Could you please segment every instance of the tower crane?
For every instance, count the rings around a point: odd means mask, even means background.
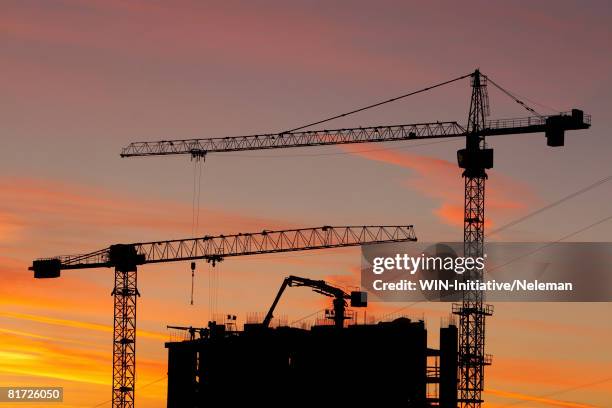
[[[484,243],[485,181],[487,177],[486,170],[493,168],[493,149],[487,147],[484,137],[533,133],[544,133],[549,147],[564,146],[565,131],[587,129],[591,126],[591,117],[578,109],[547,116],[540,114],[476,69],[474,72],[407,94],[284,132],[244,136],[170,140],[131,143],[122,149],[121,157],[178,155],[188,155],[200,159],[211,153],[246,151],[301,147],[461,137],[466,141],[466,147],[457,151],[457,161],[464,179],[464,256],[482,257]],[[465,127],[454,121],[334,129],[330,130],[304,130],[306,128],[372,108],[470,77],[471,83],[471,97],[467,123]],[[483,294],[478,291],[465,291],[461,304],[453,304],[452,311],[460,317],[459,362],[459,398],[462,408],[479,408],[483,402],[482,395],[484,384],[484,366],[491,363],[490,356],[485,355],[485,317],[493,314],[493,307],[483,303]],[[490,120],[487,86],[489,82],[535,116],[519,118]],[[483,270],[473,272],[472,279],[482,278]]]
[[[294,276],[288,276],[283,282],[273,302],[262,323],[262,327],[269,327],[275,309],[282,295],[287,287],[296,287],[303,286],[312,288],[313,291],[329,297],[334,297],[333,302],[334,314],[333,316],[335,328],[340,328],[344,327],[346,300],[350,300],[352,307],[367,307],[367,292],[359,291],[353,291],[350,293],[345,292],[343,289],[333,286],[322,280],[315,280]]]
[[[116,244],[100,250],[80,255],[35,259],[30,269],[38,279],[59,278],[62,270],[101,268],[115,268],[113,293],[114,299],[113,360],[113,388],[112,407],[117,408],[134,408],[136,356],[136,307],[139,294],[137,287],[137,266],[155,263],[196,260],[203,259],[213,264],[230,257],[357,246],[371,244],[417,241],[412,225],[403,226],[326,226],[315,228],[294,229],[225,235],[152,242],[125,244]]]

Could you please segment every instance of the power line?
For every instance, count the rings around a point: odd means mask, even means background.
[[[490,232],[487,236],[491,236],[528,219],[559,205],[565,202],[612,180],[612,176],[607,176],[591,184],[561,198],[533,212],[512,221]],[[591,228],[604,222],[611,218],[612,216],[609,216],[590,225],[563,237],[554,242],[553,243],[559,242],[572,236]],[[383,319],[423,302],[424,300],[414,302],[383,315],[382,318]],[[546,245],[538,248],[531,253],[525,254],[508,262],[508,263],[513,262],[521,258],[551,245],[552,243],[550,243]],[[290,258],[305,256],[303,255],[278,255],[273,258]],[[316,312],[299,319],[291,323],[292,324],[299,322],[319,313],[320,311]],[[261,257],[259,259],[269,259],[273,257]],[[505,266],[506,264],[500,266]]]
[[[580,385],[563,389],[561,390],[546,394],[536,396],[536,398],[547,398],[555,396],[575,390],[580,389],[607,382],[612,381],[612,377],[608,377],[603,379]],[[524,404],[530,401],[522,400],[524,401],[519,401],[507,404],[502,406],[502,408]]]
[[[487,237],[498,233],[504,230],[528,219],[543,212],[559,205],[586,192],[607,182],[612,180],[612,175],[603,178],[583,188],[565,196],[558,200],[543,207],[542,207],[535,211],[512,221],[492,231],[486,235]]]
[[[563,197],[562,198],[539,209],[531,213],[510,222],[490,232],[487,236],[491,236],[519,223],[524,221],[561,204],[584,193],[593,189],[611,180],[612,180],[612,176],[607,176],[589,185]],[[563,237],[552,243],[559,242],[572,236],[591,228],[604,222],[611,218],[612,216],[609,216],[590,225]],[[424,300],[414,302],[383,315],[383,319],[409,308],[424,301]],[[538,248],[532,252],[521,256],[512,260],[505,264],[498,267],[504,266],[521,258],[527,256],[548,246],[553,245],[551,243]],[[299,322],[319,312],[314,313],[291,323]],[[290,255],[284,256],[276,256],[276,258],[285,257],[291,257],[304,256],[302,255]],[[271,257],[262,257],[259,259],[268,259]]]
[[[167,377],[167,373],[166,375],[146,384],[142,385],[144,386],[136,387],[136,390],[141,390],[157,383],[163,380]],[[107,400],[103,402],[96,405],[92,406],[92,408],[96,408],[101,407],[112,402],[112,398],[111,400]]]
[[[554,244],[562,241],[585,231],[591,228],[601,224],[611,219],[612,219],[612,214],[599,220],[587,226],[566,235],[554,241],[550,242],[535,249],[519,256],[493,268],[490,271],[502,268],[507,265],[521,259],[531,255]]]
[[[307,124],[282,132],[280,133],[287,133],[292,132],[323,123],[340,118],[344,117],[395,101],[417,94],[443,86],[457,81],[468,77],[473,74],[471,73],[446,81],[430,86],[386,100],[370,105],[363,107],[344,113],[340,114],[321,120]]]
[[[531,255],[554,244],[562,241],[585,231],[612,219],[612,214],[599,220],[595,222],[566,235],[552,242],[548,243],[529,252],[523,254],[503,264],[491,269],[490,271],[501,268],[509,264]],[[383,315],[382,319],[392,315],[409,308],[420,303],[425,302],[424,298],[423,300],[419,300],[397,309],[384,315]],[[448,296],[452,296],[455,294],[451,294]],[[443,299],[444,297],[440,298]]]

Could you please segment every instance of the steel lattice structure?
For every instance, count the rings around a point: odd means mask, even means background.
[[[134,248],[136,254],[143,256],[140,264],[182,261],[202,259],[212,261],[229,257],[320,249],[363,245],[377,243],[416,241],[413,225],[407,226],[326,226],[314,228],[291,229],[274,231],[266,230],[255,233],[244,233],[162,241],[114,245],[104,249],[85,254],[42,258],[34,262],[48,262],[59,261],[62,270],[108,267],[114,267],[116,260],[112,259],[113,249],[120,246]]]
[[[456,122],[437,122],[431,123],[410,124],[356,128],[275,133],[233,137],[194,139],[148,142],[132,142],[122,150],[121,157],[184,154],[201,155],[206,153],[271,149],[310,146],[318,146],[391,141],[460,136],[465,135],[465,130]]]
[[[489,136],[545,132],[548,146],[563,146],[565,130],[588,129],[592,118],[577,109],[556,115],[546,116],[540,115],[522,118],[486,120],[489,113],[488,94],[486,90],[488,78],[477,70],[470,74],[472,93],[467,126],[463,127],[456,122],[443,122],[306,131],[302,130],[260,135],[218,138],[173,140],[131,143],[122,150],[121,157],[188,154],[194,157],[202,157],[209,153],[227,152],[344,144],[458,137],[466,137],[466,148],[457,151],[458,165],[464,169],[464,256],[478,257],[483,255],[484,239],[486,169],[493,167],[493,150],[485,147],[485,136]],[[481,407],[484,384],[484,365],[491,364],[491,357],[484,354],[485,338],[485,317],[493,313],[492,307],[483,303],[482,292],[468,291],[463,294],[463,304],[453,306],[453,313],[460,315],[459,397],[458,402],[465,408]],[[495,83],[490,82],[532,113],[536,112]],[[482,279],[484,271],[478,271],[469,278]]]
[[[131,143],[122,150],[121,157],[160,156],[182,154],[200,158],[209,153],[248,151],[348,144],[462,137],[466,137],[466,148],[457,152],[458,165],[464,169],[465,187],[464,240],[465,256],[482,254],[484,238],[485,169],[493,167],[493,151],[484,145],[485,136],[490,136],[545,132],[548,146],[563,146],[565,130],[589,129],[592,118],[578,109],[549,116],[540,115],[520,118],[485,120],[489,110],[486,89],[486,80],[510,96],[514,96],[477,71],[443,83],[331,118],[335,119],[468,77],[472,79],[472,95],[467,127],[463,127],[454,121],[385,126],[362,127],[327,130],[304,130],[246,136],[167,140]],[[490,363],[490,357],[484,354],[485,316],[492,314],[492,307],[483,304],[482,294],[478,292],[466,292],[462,305],[453,305],[453,312],[460,315],[461,324],[460,345],[460,402],[463,407],[480,407],[484,376],[483,366]],[[148,255],[151,262],[165,262],[165,258],[180,260],[204,258],[214,262],[223,257],[232,256],[229,243],[239,245],[253,245],[243,255],[256,253],[259,244],[264,246],[276,242],[288,242],[279,233],[279,240],[259,241],[247,236],[207,237],[214,240],[206,243],[205,237],[197,240],[166,241],[159,243],[133,244],[130,249],[144,260]],[[59,266],[65,269],[111,266],[112,247],[90,254],[39,261],[55,265],[47,271],[51,278],[59,275]],[[115,348],[114,361],[129,362],[128,354],[135,352],[133,347]],[[536,113],[521,101],[514,99],[530,112]],[[121,304],[120,310],[131,310],[129,305]],[[126,376],[122,387],[131,387]],[[282,252],[290,249],[280,248],[270,252]],[[124,407],[126,403],[118,403],[113,407]],[[121,338],[121,334],[116,332],[116,338]],[[328,119],[313,123],[320,124]],[[305,249],[317,249],[313,246]]]
[[[467,137],[467,131],[456,122],[434,122],[429,123],[366,127],[274,133],[245,136],[214,138],[168,140],[145,142],[133,142],[122,149],[121,157],[156,156],[183,154],[202,156],[208,153],[215,153],[320,146],[381,142],[461,137]],[[488,120],[481,129],[481,134],[486,136],[545,132],[548,127],[546,123],[547,119],[554,116],[535,116],[519,118]],[[590,124],[590,115],[584,115],[584,124]],[[585,128],[569,126],[568,130]],[[569,117],[572,112],[566,112],[561,115]]]
[[[464,257],[481,258],[484,253],[485,189],[487,175],[485,169],[492,167],[492,151],[487,149],[484,136],[481,132],[485,125],[485,117],[488,113],[488,100],[485,81],[477,70],[472,77],[472,95],[468,122],[465,155],[474,157],[474,160],[465,163],[463,175],[465,181],[464,212]],[[485,317],[492,314],[492,307],[483,304],[483,291],[464,291],[462,305],[453,305],[453,312],[460,317],[459,356],[459,402],[463,408],[481,407],[484,384],[484,365],[490,363],[490,359],[485,361]],[[464,275],[464,279],[483,281],[484,270],[475,270],[474,273]],[[488,150],[491,152],[491,160],[489,164],[486,155]]]
[[[123,271],[116,268],[115,275],[115,284],[113,292],[114,304],[113,347],[113,384],[112,407],[134,408],[134,395],[136,375],[136,308],[138,292],[137,287],[137,271]]]
[[[59,277],[61,270],[115,267],[114,304],[113,357],[113,382],[112,401],[113,407],[134,408],[136,364],[136,307],[138,294],[137,283],[137,267],[144,264],[204,259],[214,264],[228,257],[358,246],[369,244],[416,241],[414,230],[410,224],[404,226],[344,226],[340,227],[326,226],[315,228],[292,229],[228,235],[208,236],[196,238],[128,244],[116,244],[104,249],[82,255],[53,257],[35,260],[30,268],[37,278],[50,278]]]

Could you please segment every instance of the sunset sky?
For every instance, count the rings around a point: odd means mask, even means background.
[[[64,271],[60,280],[34,280],[27,268],[36,257],[87,252],[118,243],[189,237],[192,233],[194,163],[186,157],[120,159],[119,152],[130,141],[229,136],[282,131],[471,72],[477,67],[545,115],[577,107],[594,116],[591,130],[569,133],[564,148],[547,148],[543,134],[488,138],[495,151],[495,166],[487,183],[487,227],[493,229],[612,174],[610,131],[612,127],[612,6],[606,1],[425,2],[307,1],[218,2],[186,1],[62,1],[0,0],[0,124],[0,386],[64,386],[66,407],[111,407],[112,270]],[[413,224],[420,241],[462,240],[463,183],[454,158],[462,140],[443,140],[438,143],[408,142],[209,155],[202,169],[199,235],[327,225]],[[487,323],[487,352],[494,354],[494,363],[486,372],[485,407],[612,407],[612,305],[608,303],[574,304],[503,303]],[[195,306],[189,306],[190,274],[188,262],[141,267],[139,277],[137,407],[165,408],[167,324],[204,326],[209,316],[208,265],[197,265]],[[348,285],[358,285],[359,249],[342,250],[225,260],[219,267],[219,312],[237,314],[242,322],[248,312],[265,312],[285,275],[317,277]],[[336,127],[455,120],[465,125],[471,91],[467,80],[323,126]],[[504,241],[555,241],[611,214],[612,183],[607,183],[492,237]],[[398,311],[402,304],[373,304],[367,313],[380,316],[401,313],[426,320],[432,348],[436,346],[439,322],[449,314],[450,305],[423,304]],[[305,289],[297,289],[283,298],[278,311],[292,322],[327,306],[325,300]],[[529,113],[494,88],[489,90],[492,118],[523,117]],[[571,237],[576,241],[610,241],[612,220]]]

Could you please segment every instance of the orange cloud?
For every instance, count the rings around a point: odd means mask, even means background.
[[[160,200],[153,201],[110,191],[103,188],[63,183],[51,180],[35,179],[5,179],[0,179],[0,188],[3,192],[3,201],[0,205],[4,215],[0,222],[6,219],[17,219],[28,220],[23,227],[31,229],[36,228],[37,234],[61,226],[67,235],[72,233],[80,238],[75,242],[82,242],[83,234],[75,233],[75,229],[80,228],[79,233],[85,228],[89,230],[102,227],[106,230],[136,231],[151,230],[188,234],[191,227],[191,207],[177,202]],[[201,224],[207,225],[207,233],[228,232],[245,229],[275,228],[286,224],[271,220],[209,208],[203,208],[200,215]],[[4,229],[17,223],[4,221],[0,226],[5,225]]]
[[[440,205],[440,207],[435,210],[434,209],[434,213],[447,224],[455,226],[463,226],[463,216],[464,210],[463,206],[456,204],[444,203]],[[487,217],[485,220],[486,228],[491,224]]]
[[[58,311],[69,311],[80,310],[81,305],[86,304],[88,313],[104,313],[110,310],[112,302],[109,295],[112,282],[112,272],[105,271],[108,277],[108,285],[100,284],[91,281],[88,274],[74,273],[60,279],[34,280],[32,272],[27,269],[32,260],[21,260],[5,257],[0,257],[0,274],[3,278],[3,283],[0,287],[0,304],[5,311],[10,307],[19,307],[31,310]],[[62,293],[71,293],[71,297],[61,296]]]
[[[458,226],[463,224],[463,212],[464,184],[461,178],[461,169],[454,163],[445,160],[418,155],[408,152],[399,152],[388,149],[372,150],[364,151],[359,145],[342,145],[343,149],[365,159],[377,161],[412,170],[416,173],[416,177],[409,178],[406,182],[406,186],[416,190],[426,196],[442,202],[433,212],[443,222],[450,225]],[[487,182],[487,196],[486,200],[487,212],[486,226],[491,227],[496,219],[503,218],[509,215],[515,215],[537,201],[532,191],[524,184],[497,173],[490,171],[490,177]]]
[[[106,332],[112,332],[113,328],[108,325],[79,321],[56,318],[45,316],[11,312],[0,312],[0,317],[32,321],[34,322],[61,326],[66,327],[90,330]],[[167,335],[158,333],[140,330],[137,330],[137,336],[147,338],[155,339],[164,341],[167,340]]]
[[[23,221],[19,220],[15,215],[9,213],[5,213],[0,211],[0,245],[4,244],[2,243],[13,241],[17,237],[23,227]]]
[[[0,257],[0,270],[3,276],[3,284],[0,288],[0,292],[6,295],[1,302],[6,303],[10,297],[18,303],[25,302],[31,304],[36,301],[30,292],[26,297],[26,289],[34,290],[31,272],[26,270],[33,258],[71,253],[87,252],[105,247],[112,243],[130,241],[136,242],[189,236],[191,231],[191,207],[177,202],[161,200],[154,201],[109,191],[103,188],[57,182],[52,180],[24,178],[0,178],[0,187],[3,197],[0,207],[0,245],[4,245],[11,250],[11,257]],[[201,223],[207,227],[206,234],[240,232],[267,228],[274,229],[288,227],[288,223],[210,208],[202,208],[200,217]],[[63,301],[56,296],[41,291],[38,295],[42,300],[55,299],[50,304]],[[88,288],[78,288],[81,284],[92,287],[91,283],[81,281],[73,284],[80,293]],[[45,288],[55,287],[56,283],[46,282]],[[66,285],[63,290],[71,290]]]
[[[37,339],[30,339],[10,334],[4,334],[2,340],[2,352],[0,353],[3,363],[0,367],[0,373],[25,375],[37,377],[45,377],[60,380],[65,380],[105,385],[110,383],[109,368],[112,361],[110,351],[90,347],[82,348],[73,346],[69,348],[60,346],[54,343]],[[138,358],[139,372],[148,373],[147,377],[151,378],[165,368],[165,363]]]

